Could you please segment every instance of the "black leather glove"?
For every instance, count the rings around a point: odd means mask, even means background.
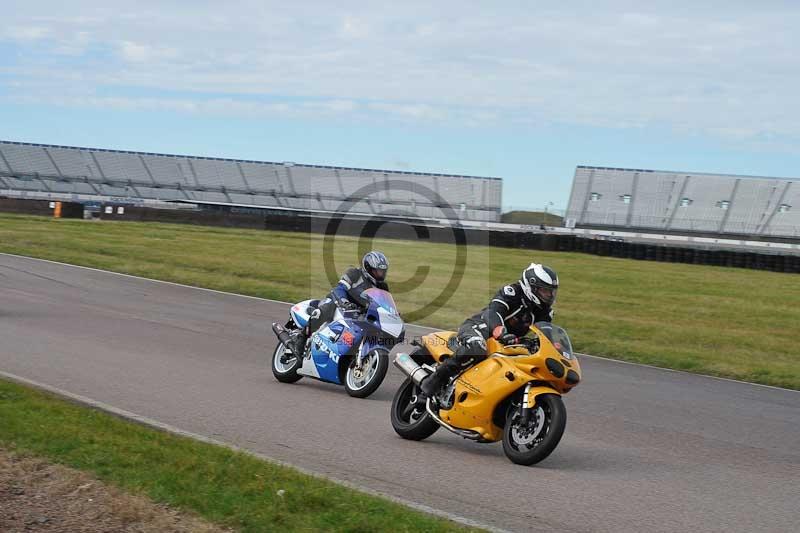
[[[505,327],[501,326],[497,326],[493,332],[493,337],[499,342],[504,345],[518,344],[519,340],[517,336],[512,334],[507,331]]]
[[[519,344],[519,339],[517,336],[510,333],[505,333],[497,339],[501,344],[506,345],[510,345]]]
[[[340,306],[343,312],[344,311],[349,311],[358,310],[359,308],[357,305],[352,302],[348,300],[344,300],[340,302]]]

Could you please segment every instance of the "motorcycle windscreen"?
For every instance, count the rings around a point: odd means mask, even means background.
[[[573,352],[570,339],[566,331],[562,328],[549,322],[538,322],[533,325],[542,332],[550,341],[559,353],[567,359],[573,358]]]
[[[397,312],[396,305],[390,293],[381,289],[371,288],[366,290],[363,294],[369,297],[378,315],[381,330],[395,338],[397,338],[402,334],[404,325],[402,319]]]
[[[374,287],[364,291],[362,294],[369,297],[378,307],[382,308],[390,313],[398,314],[393,298],[389,292]]]
[[[381,330],[397,339],[403,331],[403,327],[404,325],[402,320],[397,314],[388,312],[383,308],[379,306],[378,312]]]

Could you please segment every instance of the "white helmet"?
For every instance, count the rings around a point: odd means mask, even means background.
[[[523,272],[520,281],[524,298],[531,304],[541,307],[550,307],[555,303],[559,282],[557,274],[550,268],[537,263],[531,263]]]

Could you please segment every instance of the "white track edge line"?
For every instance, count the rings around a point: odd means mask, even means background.
[[[508,531],[484,524],[474,520],[375,490],[363,487],[354,483],[309,470],[230,443],[181,429],[175,426],[141,415],[53,386],[0,370],[0,376],[16,383],[33,387],[65,398],[79,404],[146,426],[161,430],[176,435],[193,439],[201,442],[218,446],[254,457],[260,460],[291,469],[314,478],[328,481],[372,496],[379,497],[424,513],[449,520],[469,527],[478,528],[498,533],[509,533]]]
[[[155,279],[95,268],[22,255],[0,252],[0,255],[45,262],[65,266],[125,277],[198,290],[220,294],[245,298],[292,306],[295,303],[278,300],[224,291],[174,282]],[[702,377],[711,379],[789,392],[800,393],[800,390],[791,389],[710,375],[663,367],[642,363],[633,362],[589,354],[577,353],[578,356],[586,357],[628,365],[637,366],[670,372]],[[408,325],[431,331],[438,331],[442,328],[434,328],[417,324]]]
[[[785,392],[800,393],[800,390],[797,390],[757,383],[710,375],[690,372],[678,369],[674,369],[647,364],[621,360],[589,354],[579,353],[575,354],[581,357],[584,357],[632,366],[641,367],[703,378],[729,382],[739,384],[765,388]]]

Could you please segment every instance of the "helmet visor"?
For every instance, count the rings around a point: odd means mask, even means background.
[[[373,277],[376,281],[385,281],[387,273],[387,269],[369,268],[369,272]]]
[[[535,286],[534,291],[535,294],[543,304],[550,306],[555,302],[557,294],[558,289],[549,287]]]

